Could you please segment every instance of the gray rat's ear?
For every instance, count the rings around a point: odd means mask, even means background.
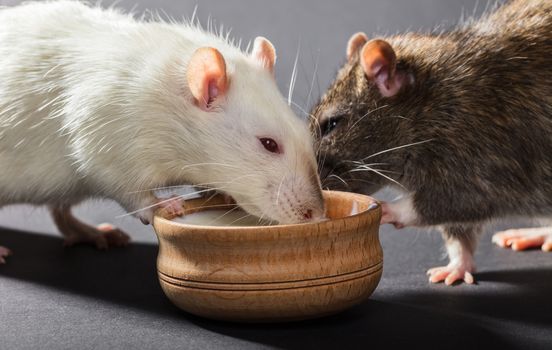
[[[226,64],[222,55],[217,49],[209,47],[203,47],[196,50],[188,63],[187,72],[187,79],[188,85],[197,106],[204,110],[209,110],[215,100],[226,92],[228,87],[228,82],[226,70]]]
[[[346,53],[348,61],[351,62],[355,55],[362,47],[368,40],[368,38],[365,33],[361,32],[359,32],[352,35],[348,42],[347,47]]]
[[[378,88],[382,96],[387,97],[393,96],[399,92],[405,80],[403,74],[397,72],[396,67],[397,58],[395,52],[389,43],[383,40],[376,39],[368,42],[364,45],[360,54],[360,62],[366,77],[374,82]]]
[[[276,58],[276,52],[274,47],[271,42],[267,39],[263,37],[259,36],[254,40],[253,49],[251,55],[254,59],[260,63],[261,65],[272,73],[275,64]]]

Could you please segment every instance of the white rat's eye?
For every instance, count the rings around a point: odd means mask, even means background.
[[[266,150],[272,153],[281,153],[280,150],[279,146],[277,142],[270,138],[259,138],[259,140],[263,146]]]

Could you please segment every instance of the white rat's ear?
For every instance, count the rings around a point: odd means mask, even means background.
[[[204,110],[209,110],[215,100],[224,95],[228,87],[228,81],[226,71],[226,64],[222,55],[217,49],[209,47],[203,47],[196,50],[188,63],[187,72],[187,80],[189,88],[195,100],[197,106]]]
[[[395,52],[389,43],[383,40],[376,39],[370,41],[364,45],[360,54],[360,62],[366,76],[376,84],[382,96],[389,97],[393,96],[399,92],[405,80],[404,74],[396,72],[396,56]]]
[[[359,32],[352,35],[348,42],[346,52],[348,61],[351,62],[355,55],[360,49],[368,40],[368,38],[365,33],[361,32]]]
[[[254,59],[258,61],[263,67],[268,69],[272,74],[276,59],[276,52],[274,47],[271,42],[267,39],[263,37],[259,36],[254,41],[253,49],[251,55]]]

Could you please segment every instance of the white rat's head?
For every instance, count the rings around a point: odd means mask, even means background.
[[[293,113],[279,92],[273,76],[273,68],[276,56],[272,44],[266,39],[258,37],[255,41],[251,55],[246,55],[236,50],[227,50],[225,55],[213,47],[203,47],[196,50],[189,60],[186,70],[186,88],[181,97],[190,103],[185,116],[175,116],[187,122],[174,124],[176,133],[182,126],[181,139],[193,139],[193,146],[186,142],[181,142],[182,165],[172,177],[176,182],[179,176],[195,185],[205,185],[232,196],[241,207],[251,214],[281,223],[295,223],[324,217],[325,211],[313,148],[313,144],[307,125]]]

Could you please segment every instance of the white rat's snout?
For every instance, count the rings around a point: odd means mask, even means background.
[[[275,190],[269,187],[270,199],[271,207],[270,212],[274,219],[283,224],[288,224],[320,220],[325,217],[325,208],[321,190],[318,179],[314,174],[313,176],[290,176],[284,178]]]
[[[263,183],[254,181],[249,182],[250,186],[248,191],[242,191],[234,197],[238,205],[250,213],[266,220],[282,224],[290,224],[308,222],[321,220],[325,218],[325,207],[322,192],[318,178],[315,173],[291,172],[283,175],[273,174],[270,176],[264,175],[262,179],[271,178],[275,180]]]

